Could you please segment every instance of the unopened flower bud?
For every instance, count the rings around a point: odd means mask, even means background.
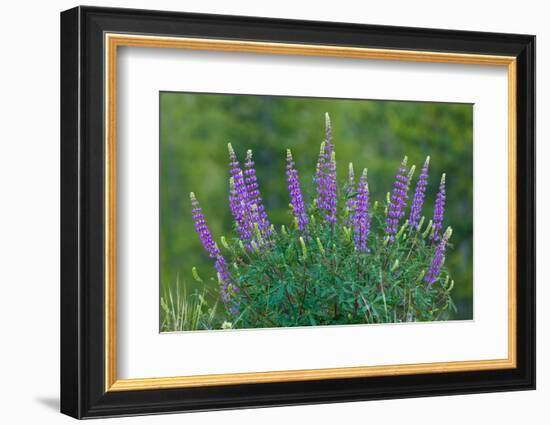
[[[451,280],[451,282],[449,288],[448,287],[447,291],[449,294],[452,290],[454,286],[454,280]]]
[[[390,272],[393,272],[398,268],[399,264],[399,259],[396,259],[390,270]]]
[[[351,162],[349,162],[348,169],[348,177],[349,183],[351,186],[354,182],[354,172],[353,163]]]
[[[410,170],[408,174],[408,179],[411,180],[416,168],[416,165],[413,165]]]
[[[318,236],[316,239],[316,240],[318,248],[322,255],[325,255],[325,250],[320,239],[319,238]]]
[[[396,239],[399,239],[400,237],[403,233],[407,227],[408,225],[408,218],[403,225],[402,225],[400,229],[396,235]]]
[[[198,282],[203,282],[199,275],[196,267],[192,267],[192,275],[194,279]]]
[[[307,246],[306,248],[305,242],[302,236],[300,236],[299,239],[302,251],[302,259],[305,261],[307,258]]]
[[[231,249],[228,243],[227,242],[226,238],[223,236],[221,236],[221,240],[222,246],[228,250],[230,250]]]
[[[425,239],[428,235],[432,227],[433,221],[430,219],[426,228],[422,235],[423,238]]]
[[[420,230],[421,229],[423,224],[424,224],[425,218],[425,216],[422,216],[417,227],[417,230]]]

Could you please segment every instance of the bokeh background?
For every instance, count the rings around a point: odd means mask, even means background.
[[[292,149],[305,193],[313,193],[313,177],[320,144],[324,135],[324,112],[330,113],[337,157],[339,182],[345,180],[348,162],[353,162],[357,173],[364,167],[369,168],[369,185],[373,200],[382,200],[391,188],[396,171],[403,156],[408,155],[409,165],[417,164],[417,174],[427,155],[431,156],[430,175],[424,212],[427,219],[433,215],[433,204],[442,172],[447,174],[447,200],[444,226],[453,226],[453,247],[447,256],[446,263],[455,281],[453,296],[458,309],[452,319],[471,319],[473,303],[472,248],[473,224],[473,106],[469,104],[333,99],[242,95],[226,95],[160,92],[160,276],[161,294],[170,287],[174,292],[179,279],[179,291],[185,286],[188,294],[200,285],[192,279],[191,268],[196,265],[206,284],[214,289],[218,283],[205,278],[215,277],[212,262],[204,251],[194,230],[188,192],[195,191],[217,243],[222,235],[228,235],[232,227],[228,201],[228,162],[227,143],[231,142],[242,162],[247,149],[253,149],[260,188],[269,218],[276,225],[289,224],[288,195],[285,172],[286,148]]]

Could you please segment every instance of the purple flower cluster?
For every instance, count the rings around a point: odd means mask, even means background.
[[[309,222],[308,217],[304,203],[297,170],[295,168],[295,164],[292,155],[291,150],[287,148],[287,172],[286,170],[288,184],[288,188],[290,195],[290,204],[293,210],[293,213],[297,221],[299,230],[304,231],[307,227]]]
[[[244,171],[246,188],[248,196],[248,204],[251,210],[252,215],[251,219],[253,223],[257,223],[262,236],[269,236],[271,233],[270,225],[260,193],[254,166],[252,150],[248,150],[247,153],[245,163],[245,169]]]
[[[412,202],[409,218],[409,224],[411,228],[418,227],[421,215],[424,202],[426,189],[428,180],[428,173],[430,157],[428,156],[426,159],[417,182],[415,191]]]
[[[362,174],[358,183],[357,192],[357,199],[356,199],[354,212],[352,218],[355,246],[358,251],[363,252],[368,252],[367,239],[369,233],[370,227],[369,198],[369,190],[367,178],[367,170],[365,169]]]
[[[425,277],[424,281],[430,285],[434,283],[438,278],[443,264],[446,246],[447,242],[447,239],[444,235],[441,240],[437,246],[431,263],[428,271]]]
[[[445,174],[443,174],[441,180],[439,190],[436,196],[433,218],[433,233],[431,237],[434,241],[438,241],[441,237],[441,230],[443,222],[446,196],[445,181]]]
[[[337,212],[337,193],[336,170],[336,162],[334,148],[332,141],[332,132],[330,119],[328,113],[325,115],[326,121],[326,134],[324,142],[321,145],[321,149],[317,166],[315,182],[316,183],[318,207],[326,212],[325,216],[326,219],[333,227],[337,220],[336,214]]]
[[[205,220],[203,212],[195,195],[192,191],[190,194],[190,198],[192,206],[192,215],[196,231],[203,246],[211,258],[215,259],[215,266],[220,284],[221,288],[220,292],[222,301],[225,303],[229,302],[231,298],[231,291],[229,290],[230,280],[230,276],[225,258],[222,255],[216,243],[213,239],[212,235]],[[232,291],[236,294],[238,291],[238,286],[232,285]]]
[[[352,222],[352,216],[354,212],[356,200],[354,197],[354,192],[356,191],[353,165],[350,161],[348,169],[348,183],[345,191],[346,199],[346,212],[345,225],[350,226]]]
[[[243,173],[235,153],[230,143],[228,144],[230,163],[229,162],[231,178],[230,179],[229,203],[231,212],[235,220],[240,237],[243,242],[249,242],[252,236],[252,227],[249,219],[250,211],[248,208],[248,195],[245,181]]]
[[[212,235],[205,220],[203,212],[193,191],[190,194],[190,198],[192,206],[192,215],[194,223],[195,229],[203,246],[208,253],[211,258],[215,258],[220,255],[220,251],[216,243],[213,239]]]
[[[395,234],[397,233],[400,219],[404,216],[408,197],[408,192],[410,179],[407,173],[407,157],[404,158],[398,170],[395,180],[389,204],[385,231],[390,241],[393,242],[395,238]]]
[[[249,249],[251,249],[255,227],[258,227],[260,234],[260,238],[268,236],[271,234],[270,224],[265,211],[258,184],[251,150],[248,150],[244,166],[244,173],[239,163],[234,150],[230,144],[228,144],[230,164],[230,186],[229,197],[230,209],[234,218],[241,239]],[[258,239],[255,242],[260,245],[262,240]]]
[[[323,180],[323,174],[322,176],[323,169],[323,165],[325,161],[325,141],[323,141],[320,146],[320,149],[318,158],[316,166],[316,170],[314,180],[317,185],[317,192],[319,189],[318,185],[319,186]],[[317,205],[320,199],[317,199]]]

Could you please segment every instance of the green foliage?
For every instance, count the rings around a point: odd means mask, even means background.
[[[350,230],[340,224],[332,226],[325,222],[321,212],[314,209],[309,211],[313,218],[306,232],[302,233],[294,226],[283,228],[276,232],[262,245],[251,251],[244,249],[238,239],[224,242],[224,253],[232,265],[232,279],[240,289],[240,315],[231,319],[234,328],[275,327],[343,324],[385,323],[440,320],[448,318],[449,311],[455,308],[451,295],[452,286],[447,269],[443,268],[437,281],[430,286],[422,280],[429,267],[437,244],[429,239],[429,228],[413,229],[404,224],[394,242],[389,244],[385,237],[386,204],[378,204],[373,214],[373,226],[368,239],[369,252],[360,252],[355,249]]]

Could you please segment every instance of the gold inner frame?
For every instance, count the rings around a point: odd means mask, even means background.
[[[516,254],[517,250],[516,211],[516,58],[512,56],[503,56],[349,47],[208,39],[167,37],[105,33],[105,188],[105,369],[105,391],[120,391],[260,383],[416,374],[421,373],[438,373],[516,368]],[[400,61],[502,66],[507,67],[508,79],[508,357],[504,359],[373,366],[223,374],[166,377],[160,378],[118,379],[116,369],[117,356],[116,293],[116,281],[117,249],[116,238],[117,184],[116,180],[117,66],[117,50],[119,46],[241,52],[271,54],[317,56]]]

